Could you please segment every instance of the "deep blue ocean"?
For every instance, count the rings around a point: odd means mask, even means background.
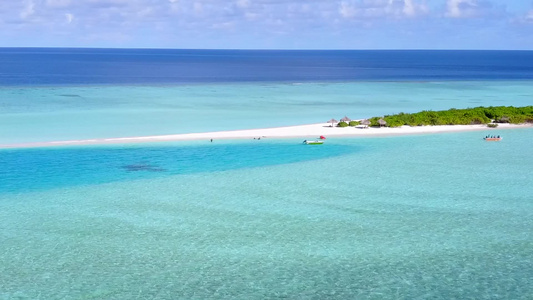
[[[292,51],[258,50],[193,50],[137,49],[83,49],[61,48],[0,48],[0,86],[68,85],[137,84],[231,83],[242,82],[302,82],[347,81],[425,81],[482,80],[533,80],[533,51],[447,51],[425,50],[346,50],[340,51],[296,50]]]
[[[417,299],[531,299],[533,276],[533,127],[514,129],[484,129],[480,131],[383,137],[328,137],[323,146],[302,145],[300,138],[170,142],[0,149],[0,299]],[[480,106],[533,105],[533,51],[283,51],[0,48],[0,145],[68,140],[200,132],[319,123],[345,116],[355,119],[394,113]],[[484,142],[483,135],[503,135],[501,142]]]

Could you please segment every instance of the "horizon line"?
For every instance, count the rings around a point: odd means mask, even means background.
[[[0,49],[92,49],[113,50],[111,49],[123,50],[127,49],[134,50],[209,50],[240,51],[522,51],[520,52],[529,51],[533,51],[533,49],[459,49],[461,48],[453,49],[421,48],[373,48],[358,49],[350,48],[327,49],[313,48],[292,49],[286,48],[181,48],[159,47],[97,47],[65,46],[0,46]]]

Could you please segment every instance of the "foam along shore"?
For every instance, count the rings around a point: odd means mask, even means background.
[[[414,127],[406,126],[392,128],[386,127],[377,128],[371,127],[366,128],[356,127],[332,127],[328,124],[322,123],[314,124],[282,127],[258,129],[194,133],[167,135],[93,139],[27,143],[9,144],[0,144],[0,148],[22,148],[78,145],[128,143],[171,141],[211,140],[230,139],[286,138],[316,138],[320,136],[333,137],[357,137],[386,136],[420,134],[427,134],[449,132],[510,129],[517,128],[531,127],[531,125],[501,124],[495,129],[489,128],[485,125],[455,125],[433,126],[418,126]]]

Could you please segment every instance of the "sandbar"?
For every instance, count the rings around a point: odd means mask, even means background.
[[[104,138],[92,139],[40,142],[11,144],[0,144],[0,148],[24,148],[81,145],[119,144],[172,141],[212,140],[233,139],[297,138],[308,139],[318,138],[319,136],[332,137],[358,137],[389,136],[419,134],[431,134],[449,132],[490,130],[498,134],[497,131],[503,129],[508,129],[532,127],[530,124],[501,124],[496,128],[489,128],[485,125],[454,125],[432,126],[405,126],[392,128],[386,127],[377,128],[373,127],[364,128],[362,127],[333,127],[325,123],[270,128],[239,130],[193,133],[132,137]]]

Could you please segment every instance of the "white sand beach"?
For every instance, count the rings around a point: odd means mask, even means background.
[[[332,127],[326,123],[270,128],[212,132],[149,136],[133,137],[126,137],[95,139],[57,141],[30,143],[8,144],[0,144],[0,148],[20,148],[43,147],[73,145],[107,144],[124,143],[134,143],[168,141],[212,140],[229,139],[300,138],[310,139],[321,136],[330,137],[355,137],[388,136],[418,134],[431,134],[449,132],[468,131],[491,130],[495,131],[505,129],[526,128],[532,126],[528,124],[517,125],[513,124],[501,124],[495,129],[489,128],[485,125],[458,125],[436,126],[415,126],[417,127],[404,126],[395,128],[383,127],[379,128],[371,127],[367,128],[355,127]]]

